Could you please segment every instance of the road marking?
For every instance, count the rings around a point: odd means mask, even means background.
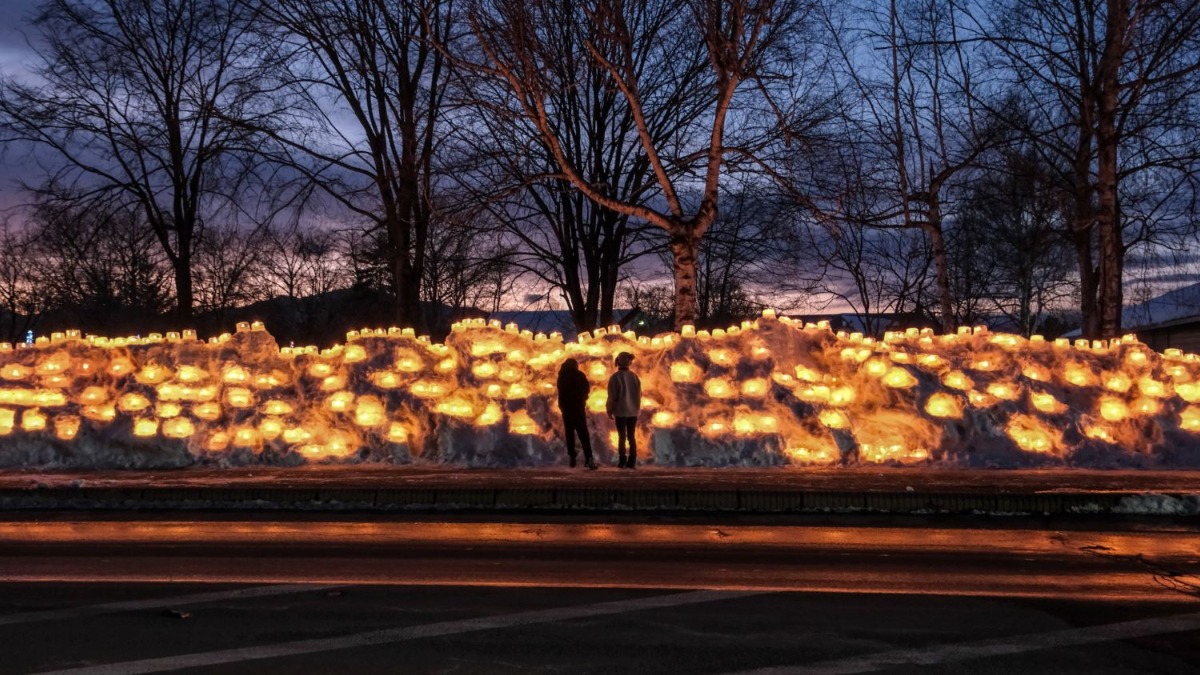
[[[189,654],[45,672],[39,675],[130,675],[188,668],[196,668],[263,659],[286,657],[393,643],[412,640],[618,614],[634,611],[673,607],[760,595],[760,592],[697,591],[693,592],[516,613],[381,630],[336,637],[295,641],[276,644]]]
[[[60,609],[28,612],[4,616],[0,616],[0,626],[85,617],[130,611],[206,603],[226,600],[276,596],[311,591],[318,591],[341,587],[336,585],[283,584],[239,589],[235,590],[192,594],[169,597],[123,601]]]
[[[931,666],[984,658],[1012,655],[1041,650],[1079,646],[1172,633],[1200,630],[1200,613],[1187,614],[1030,634],[914,649],[900,649],[847,658],[793,666],[771,667],[739,672],[735,675],[846,675],[875,672],[905,666]]]

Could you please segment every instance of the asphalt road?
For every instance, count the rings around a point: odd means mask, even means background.
[[[212,514],[54,514],[0,516],[0,672],[404,673],[857,673],[861,672],[1190,673],[1200,671],[1200,523],[1185,521],[831,517],[581,516],[344,516]]]

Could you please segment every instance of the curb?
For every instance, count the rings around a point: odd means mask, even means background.
[[[493,509],[746,512],[761,513],[852,513],[1042,515],[1089,514],[1128,514],[1200,517],[1200,494],[1178,493],[954,493],[805,491],[733,489],[712,491],[657,489],[553,488],[407,488],[385,489],[341,488],[313,489],[266,488],[74,488],[0,489],[0,510],[57,510],[87,508],[129,510],[200,509],[337,511],[342,510],[388,511],[405,510],[489,510]]]

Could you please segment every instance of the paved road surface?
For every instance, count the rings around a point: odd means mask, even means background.
[[[526,672],[640,673],[1075,672],[1197,672],[1200,668],[1200,523],[1147,521],[835,517],[620,517],[346,516],[143,514],[9,514],[0,525],[0,672],[387,673],[493,673]]]
[[[109,470],[87,471],[19,469],[0,469],[0,489],[85,487],[102,488],[146,487],[169,488],[352,488],[375,489],[424,487],[468,489],[497,487],[519,489],[554,487],[582,487],[717,490],[741,489],[888,492],[951,492],[974,493],[1039,492],[1200,493],[1200,470],[1157,470],[1019,469],[939,469],[927,467],[683,468],[643,466],[634,474],[608,465],[595,472],[563,467],[505,469],[489,468],[472,469],[437,465],[316,465],[296,467],[273,467],[267,466],[149,470]]]

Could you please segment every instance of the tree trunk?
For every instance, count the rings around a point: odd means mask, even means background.
[[[941,316],[941,327],[944,334],[952,334],[955,329],[955,319],[952,294],[949,280],[947,254],[945,240],[940,217],[940,203],[936,196],[931,196],[928,206],[929,225],[926,229],[930,238],[938,291]]]
[[[695,325],[698,315],[697,280],[697,262],[698,240],[692,228],[684,225],[675,225],[669,232],[669,245],[673,258],[673,272],[675,291],[674,324],[676,331],[686,325]]]
[[[1098,283],[1099,335],[1106,339],[1120,335],[1123,304],[1122,284],[1124,247],[1117,199],[1118,177],[1118,134],[1116,118],[1119,105],[1119,72],[1124,53],[1125,40],[1129,25],[1130,0],[1107,0],[1105,44],[1100,66],[1100,92],[1098,98],[1096,126],[1097,166],[1096,190],[1098,209],[1096,221],[1099,237],[1099,276]]]
[[[1093,261],[1091,227],[1084,230],[1076,229],[1073,234],[1073,241],[1075,245],[1080,282],[1080,296],[1081,332],[1084,337],[1097,337],[1099,330],[1099,318],[1097,310],[1097,276]]]
[[[174,279],[176,294],[176,317],[178,321],[186,323],[192,321],[194,299],[190,260],[190,253],[183,250],[181,245],[181,251],[173,267]]]

